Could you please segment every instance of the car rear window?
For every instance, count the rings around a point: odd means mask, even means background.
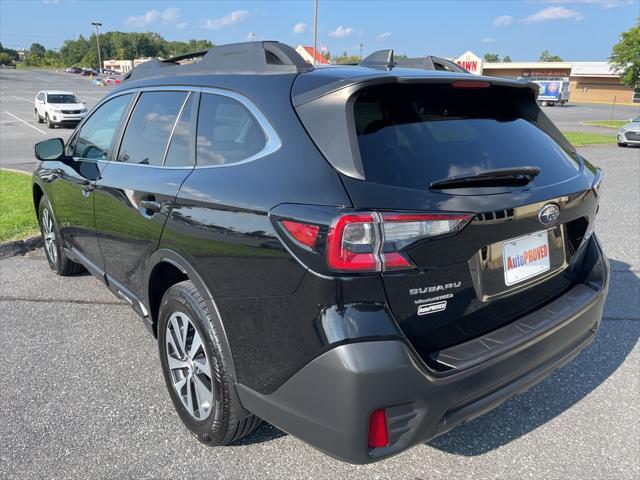
[[[532,183],[537,186],[557,182],[576,175],[579,165],[573,154],[564,150],[548,135],[520,113],[521,102],[531,102],[525,89],[493,86],[485,88],[455,88],[449,84],[384,85],[364,89],[354,103],[354,118],[360,153],[367,181],[411,188],[426,189],[434,181],[461,175],[470,175],[492,169],[525,166],[538,166],[543,171]]]

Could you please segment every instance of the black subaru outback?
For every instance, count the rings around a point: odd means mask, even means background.
[[[144,63],[95,107],[66,143],[54,138],[35,145],[36,157],[43,162],[34,174],[33,196],[51,269],[64,276],[85,268],[134,308],[157,338],[167,388],[182,420],[200,441],[214,445],[228,444],[251,432],[263,419],[339,459],[355,463],[373,462],[423,442],[491,409],[537,383],[573,358],[595,338],[608,286],[608,263],[593,232],[602,173],[578,154],[537,105],[535,84],[471,75],[449,61],[435,57],[394,61],[392,51],[377,52],[356,66],[313,69],[291,47],[272,41],[221,46],[186,57]]]

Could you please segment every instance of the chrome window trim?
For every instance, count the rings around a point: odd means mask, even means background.
[[[138,94],[148,91],[181,91],[205,93],[227,97],[237,101],[243,105],[250,113],[258,123],[266,137],[266,141],[264,147],[260,151],[246,159],[234,163],[215,165],[197,165],[197,151],[196,154],[196,165],[186,166],[147,165],[106,160],[97,160],[100,162],[111,163],[148,168],[190,169],[226,168],[249,163],[272,154],[281,148],[282,143],[277,133],[261,110],[248,98],[234,91],[212,87],[203,87],[179,85],[163,85],[159,86],[135,87],[119,91],[110,95],[98,103],[93,109],[97,109],[102,103],[121,95],[131,93]],[[135,105],[128,114],[131,115],[135,109]],[[126,118],[125,131],[128,124],[129,118]],[[197,133],[197,123],[196,125],[196,135]]]

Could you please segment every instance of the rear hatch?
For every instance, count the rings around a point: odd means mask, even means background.
[[[597,198],[591,187],[594,178],[592,167],[581,159],[537,106],[533,89],[519,85],[483,80],[451,80],[362,85],[343,96],[354,166],[351,170],[342,159],[336,163],[321,134],[316,135],[317,111],[307,104],[298,109],[302,120],[329,161],[342,173],[343,182],[357,210],[406,213],[470,214],[471,220],[457,232],[419,239],[403,248],[402,252],[414,265],[414,269],[382,273],[390,307],[399,325],[423,360],[433,368],[446,369],[435,361],[437,351],[481,335],[513,321],[562,295],[578,281],[566,272],[574,253],[590,229],[597,207]],[[475,182],[473,176],[487,172],[534,170],[537,174],[524,178],[517,175],[489,177]],[[318,103],[336,104],[337,92]],[[469,181],[447,182],[451,179],[473,179]]]

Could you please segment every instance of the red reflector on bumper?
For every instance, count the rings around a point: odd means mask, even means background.
[[[378,409],[371,414],[369,427],[368,442],[369,448],[380,448],[388,446],[389,442],[386,413],[384,409]]]

